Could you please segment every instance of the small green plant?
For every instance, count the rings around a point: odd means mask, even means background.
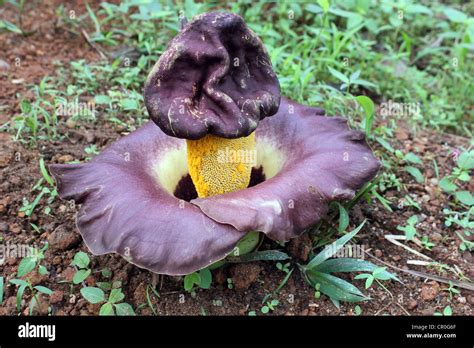
[[[43,158],[40,158],[39,165],[40,170],[42,177],[35,185],[32,189],[32,191],[40,191],[31,203],[25,197],[23,200],[23,204],[19,211],[24,213],[27,217],[31,216],[37,206],[43,197],[46,196],[48,197],[47,202],[47,206],[44,210],[44,214],[48,214],[52,211],[49,205],[51,205],[58,195],[54,182],[47,170]],[[43,185],[46,181],[47,185]]]
[[[384,281],[389,280],[394,278],[389,274],[391,273],[386,272],[386,267],[378,267],[371,272],[373,273],[362,273],[357,275],[354,279],[366,279],[365,284],[365,289],[367,289],[372,286],[373,282],[375,281],[381,285],[380,281]]]
[[[130,316],[135,315],[133,308],[130,304],[123,302],[125,296],[121,288],[112,288],[107,298],[105,292],[101,288],[95,287],[83,287],[80,291],[82,296],[89,302],[93,304],[98,304],[103,303],[98,314],[102,316],[109,315]]]
[[[17,273],[18,278],[8,281],[12,284],[18,286],[16,298],[16,307],[18,312],[21,313],[21,303],[26,289],[30,289],[31,298],[29,306],[29,314],[32,315],[34,308],[39,302],[38,292],[46,295],[50,295],[54,292],[47,287],[39,285],[33,286],[31,282],[28,278],[24,279],[18,279],[26,276],[31,272],[36,269],[39,274],[44,275],[48,274],[46,267],[40,264],[44,257],[44,253],[48,247],[47,242],[41,249],[31,248],[31,256],[24,257],[20,262]],[[3,298],[3,276],[0,282],[0,298]]]
[[[277,262],[276,265],[277,269],[279,269],[279,270],[284,272],[288,274],[290,271],[289,269],[290,263],[288,263],[282,264],[281,262]]]
[[[360,231],[365,223],[364,220],[357,228],[343,236],[324,248],[320,253],[313,257],[307,265],[298,265],[306,281],[316,289],[315,297],[318,297],[322,293],[328,296],[339,309],[340,301],[353,302],[365,301],[371,299],[365,295],[356,287],[347,281],[332,275],[332,273],[343,272],[373,272],[380,268],[370,262],[361,259],[349,258],[339,258],[329,259],[334,255],[350,240]],[[375,274],[381,279],[390,279],[399,281],[395,275],[383,269],[379,269]]]
[[[227,278],[227,285],[228,289],[233,289],[234,287],[233,281],[232,278]]]
[[[407,225],[403,226],[397,226],[397,229],[404,232],[407,240],[411,241],[418,233],[416,229],[416,225],[418,222],[418,218],[416,215],[412,215],[407,221]]]
[[[320,299],[321,297],[321,293],[320,289],[321,285],[320,283],[317,283],[313,286],[315,287],[315,291],[314,295],[315,299]]]
[[[452,316],[452,310],[450,306],[446,306],[443,311],[442,313],[438,312],[435,312],[434,315],[437,316]]]
[[[429,241],[429,237],[427,236],[422,236],[420,242],[421,240],[422,247],[428,250],[432,250],[432,249],[435,245],[434,243]]]
[[[354,309],[354,313],[356,316],[360,316],[362,314],[362,310],[360,306],[358,305],[356,305]]]
[[[453,294],[456,295],[460,294],[460,291],[454,287],[453,283],[450,280],[449,283],[449,287],[441,290],[443,291],[447,291],[449,294],[450,299],[454,298],[453,297]]]
[[[472,251],[474,248],[474,242],[469,240],[474,226],[474,221],[472,221],[471,216],[474,212],[474,198],[471,192],[460,189],[459,185],[465,184],[471,180],[471,172],[474,168],[474,150],[469,150],[461,153],[456,159],[456,165],[450,174],[444,177],[439,183],[440,188],[445,192],[455,198],[455,200],[450,209],[447,208],[443,210],[445,217],[445,226],[450,227],[454,225],[460,227],[461,231],[455,231],[456,235],[460,238],[461,242],[459,248],[463,251],[467,250]]]
[[[202,269],[202,270],[189,274],[184,277],[184,288],[187,292],[191,292],[193,291],[195,286],[196,286],[202,289],[209,289],[211,285],[212,281],[212,275],[209,269]]]
[[[77,270],[73,277],[73,281],[72,279],[73,284],[79,284],[83,282],[91,273],[91,269],[89,268],[90,260],[89,256],[85,253],[83,252],[79,252],[75,254],[75,255],[72,262],[71,261],[71,266],[74,266]]]
[[[266,305],[262,306],[262,307],[260,311],[264,314],[268,314],[270,311],[274,311],[277,306],[279,305],[279,301],[277,300],[266,301]]]
[[[99,153],[95,144],[92,144],[84,148],[85,153],[89,155],[90,156],[86,157],[86,160],[90,160],[92,157],[93,156],[98,155]]]

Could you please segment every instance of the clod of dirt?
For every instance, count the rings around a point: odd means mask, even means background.
[[[33,315],[46,315],[48,314],[48,310],[49,304],[47,299],[46,299],[42,296],[37,296],[37,300],[34,306],[33,307]],[[27,311],[29,311],[29,308],[26,308]]]
[[[50,303],[52,304],[56,304],[62,302],[64,299],[64,292],[60,290],[57,290],[53,292],[50,297]]]
[[[16,313],[16,297],[14,296],[7,298],[2,306],[0,306],[0,314],[1,316],[10,315],[15,315]]]
[[[38,271],[34,270],[26,275],[25,278],[29,280],[30,283],[34,286],[42,283],[48,280],[48,275],[41,275]]]
[[[312,242],[308,234],[306,233],[297,238],[292,239],[288,244],[287,248],[290,254],[295,258],[302,261],[306,261],[308,258],[312,246]]]
[[[65,163],[70,162],[74,160],[74,157],[70,155],[66,154],[67,155],[62,155],[57,158],[58,162],[61,163]]]
[[[56,250],[68,250],[78,245],[81,239],[79,235],[75,232],[69,231],[63,226],[59,226],[52,232],[48,238],[49,246],[50,244],[51,249]]]
[[[436,297],[440,290],[440,287],[438,283],[434,281],[430,281],[422,286],[421,292],[421,296],[423,300],[427,301],[431,301],[436,298]]]
[[[74,275],[76,271],[72,268],[67,268],[62,272],[60,276],[67,282],[72,282]]]
[[[237,264],[232,266],[230,270],[231,277],[233,281],[234,286],[236,290],[247,290],[250,286],[252,284],[256,281],[262,269],[262,267],[257,264],[251,263],[253,264]]]
[[[421,314],[424,316],[433,316],[435,311],[434,308],[426,308],[421,311]]]
[[[437,242],[441,241],[443,237],[440,233],[436,232],[433,232],[430,236],[430,237],[433,241]]]
[[[213,271],[213,279],[215,283],[219,285],[223,285],[226,282],[227,278],[225,270],[223,268],[219,268]]]
[[[138,306],[141,304],[147,303],[146,291],[146,287],[144,283],[140,283],[135,289],[135,290],[133,293],[133,300],[135,305]]]
[[[0,60],[0,71],[8,71],[10,68],[10,66],[5,60],[1,59]]]
[[[418,305],[417,301],[415,300],[411,300],[408,304],[408,306],[407,306],[409,310],[411,310],[415,309]]]
[[[2,221],[1,223],[0,221],[0,232],[3,233],[7,233],[9,229],[8,223]]]

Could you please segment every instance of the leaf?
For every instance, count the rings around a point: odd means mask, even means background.
[[[200,281],[199,287],[205,289],[209,289],[212,282],[212,275],[209,269],[204,269],[200,271],[201,283]]]
[[[386,272],[386,267],[377,267],[373,272],[374,278],[375,276],[378,280],[378,276],[382,274],[385,270]]]
[[[108,299],[109,302],[114,304],[115,303],[121,302],[125,297],[121,289],[112,289]]]
[[[414,224],[418,223],[418,216],[416,215],[412,215],[412,217],[411,215],[409,219],[408,217],[407,223],[410,225],[416,225]]]
[[[314,4],[308,4],[307,6],[306,4],[305,10],[306,10],[313,13],[318,14],[323,12],[323,9],[320,7]]]
[[[32,257],[26,257],[22,259],[18,268],[18,272],[17,273],[18,277],[22,277],[27,274],[29,273],[35,268],[36,264],[36,259]]]
[[[321,6],[321,7],[325,14],[326,13],[327,13],[329,9],[330,5],[329,6],[329,1],[327,0],[317,0],[318,5]]]
[[[360,231],[365,224],[366,220],[364,220],[358,227],[351,232],[338,239],[334,242],[326,247],[307,264],[304,268],[305,270],[309,270],[315,267],[323,262],[332,256],[337,253],[337,251],[341,248]]]
[[[468,17],[467,16],[467,15],[462,12],[452,8],[445,8],[443,11],[443,12],[447,17],[450,21],[457,23],[462,23],[466,21]]]
[[[111,316],[115,315],[113,305],[110,303],[108,302],[101,306],[99,313],[99,315],[104,316]]]
[[[111,100],[111,98],[109,96],[105,95],[98,95],[94,97],[94,99],[96,104],[110,104]]]
[[[286,260],[290,258],[287,254],[278,250],[267,250],[263,251],[258,251],[243,255],[236,257],[227,257],[225,262],[234,263],[239,263],[259,261],[279,261]]]
[[[21,301],[25,290],[27,286],[27,284],[24,284],[20,286],[17,292],[16,301],[16,307],[18,312],[22,311],[21,310]]]
[[[39,265],[38,270],[39,274],[42,275],[47,275],[48,273],[48,272],[45,266],[41,265]]]
[[[474,205],[474,198],[472,194],[468,191],[459,191],[455,193],[455,195],[456,199],[460,201],[462,203],[466,205],[470,206]]]
[[[46,180],[48,184],[54,187],[54,182],[50,175],[49,174],[45,166],[44,159],[42,158],[41,157],[39,161],[40,169],[40,170],[44,179]]]
[[[395,151],[391,145],[384,139],[380,137],[376,137],[377,142],[381,145],[388,151],[391,153],[393,153]]]
[[[474,154],[471,150],[471,152],[466,152],[468,151],[464,152],[460,155],[459,156],[457,160],[457,165],[461,168],[467,170],[474,169]]]
[[[373,276],[369,276],[366,280],[365,284],[365,288],[368,289],[372,284],[375,278]]]
[[[138,101],[134,99],[127,98],[122,100],[121,101],[120,103],[123,110],[137,110],[139,109],[139,105]]]
[[[356,99],[360,106],[364,109],[365,115],[365,131],[368,136],[371,132],[371,130],[373,122],[375,107],[373,102],[369,97],[365,96],[357,96]]]
[[[453,192],[456,190],[457,190],[457,186],[447,177],[444,177],[439,183],[439,187],[444,191],[448,193]]]
[[[76,253],[73,260],[73,264],[78,267],[81,268],[87,268],[90,262],[90,259],[88,255],[84,252],[79,252],[77,253]]]
[[[194,272],[194,273],[189,274],[184,277],[184,289],[187,291],[191,291],[195,283],[197,285],[202,281],[198,272]]]
[[[416,164],[422,164],[422,162],[420,158],[418,156],[411,152],[410,152],[406,154],[403,159],[408,162],[410,162]]]
[[[336,258],[332,259],[328,259],[314,269],[323,273],[346,272],[372,272],[379,267],[378,266],[368,261],[360,259],[352,258]],[[385,276],[394,280],[399,281],[399,279],[393,274],[387,271],[380,273],[381,276]]]
[[[85,287],[80,290],[80,291],[83,297],[89,302],[93,304],[96,304],[105,301],[105,295],[104,291],[96,287]]]
[[[116,309],[117,315],[122,316],[134,316],[135,314],[135,313],[132,306],[130,304],[126,303],[119,303],[121,304],[116,304],[114,305]]]
[[[234,256],[238,256],[247,254],[255,250],[256,246],[259,244],[260,238],[260,233],[255,231],[250,231],[238,242],[237,246],[234,250],[231,255]]]
[[[349,78],[345,76],[345,75],[334,69],[330,67],[328,67],[329,70],[331,74],[339,80],[345,83],[345,84],[349,84]]]
[[[407,240],[413,240],[413,239],[417,232],[415,227],[411,225],[408,225],[403,227],[399,226],[398,225],[397,229],[404,232]]]
[[[447,306],[443,311],[443,315],[446,316],[451,316],[452,314],[452,310],[450,306]]]
[[[337,201],[337,205],[339,206],[339,223],[338,230],[341,232],[345,231],[349,224],[349,215],[345,207],[343,206],[338,202]]]
[[[360,274],[354,277],[354,279],[358,280],[363,279],[367,279],[372,276],[369,274]]]
[[[96,33],[100,33],[101,31],[100,23],[96,16],[87,3],[86,6],[87,11],[95,26]]]
[[[425,179],[423,175],[419,169],[415,167],[409,166],[405,167],[405,169],[409,174],[413,176],[418,183],[423,183]]]
[[[18,34],[22,34],[22,30],[12,23],[5,20],[0,20],[0,31],[1,29],[5,29],[7,30]]]
[[[409,13],[420,14],[424,14],[431,15],[432,13],[431,9],[423,5],[417,4],[411,4],[406,7],[406,11]]]
[[[18,286],[27,285],[28,285],[28,282],[24,281],[26,280],[17,279],[13,279],[9,281],[10,283]]]
[[[91,270],[79,270],[74,274],[73,281],[74,284],[78,284],[85,280],[91,273]]]
[[[42,293],[47,295],[51,295],[53,292],[52,290],[46,287],[42,286],[35,286],[34,289],[35,289]]]
[[[320,283],[320,291],[325,294],[331,298],[339,301],[352,302],[358,302],[363,301],[369,299],[356,287],[348,282],[344,280],[328,274],[315,271],[308,271],[308,277],[313,287],[316,283]]]

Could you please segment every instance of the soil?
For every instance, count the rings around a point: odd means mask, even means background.
[[[42,199],[30,218],[19,212],[24,197],[31,202],[37,195],[31,189],[41,177],[38,166],[41,152],[46,163],[59,163],[74,160],[85,161],[88,156],[83,147],[93,144],[102,149],[123,135],[116,127],[99,119],[96,123],[60,124],[58,131],[66,137],[59,142],[40,141],[37,148],[29,148],[12,141],[9,133],[0,133],[0,168],[2,180],[0,186],[0,230],[4,244],[49,245],[42,263],[50,273],[46,277],[34,272],[27,276],[33,284],[40,284],[55,291],[51,296],[42,296],[33,314],[48,314],[48,304],[53,315],[98,315],[99,306],[87,303],[80,294],[81,285],[70,286],[75,269],[70,265],[73,257],[80,250],[88,252],[75,226],[74,219],[78,208],[58,199],[49,205],[51,212],[45,215],[46,200]],[[407,261],[419,258],[383,237],[388,234],[401,234],[395,227],[404,224],[412,214],[417,214],[421,220],[417,228],[421,235],[435,240],[436,246],[430,251],[411,244],[413,248],[437,261],[459,269],[469,278],[474,279],[472,253],[460,251],[456,229],[444,227],[443,209],[448,207],[449,197],[439,191],[431,159],[436,159],[441,177],[451,171],[454,165],[453,151],[461,146],[468,146],[470,139],[426,130],[414,133],[400,123],[393,146],[405,153],[411,151],[418,155],[426,165],[424,172],[426,180],[420,185],[407,173],[401,170],[396,175],[401,178],[413,200],[421,205],[422,211],[411,208],[399,208],[398,202],[406,193],[391,189],[384,196],[392,200],[393,213],[388,212],[378,201],[368,203],[362,200],[350,211],[351,227],[356,226],[366,218],[368,222],[358,236],[357,243],[364,246],[366,251],[388,264],[401,268],[407,268],[454,279],[454,274],[422,266],[408,265]],[[235,265],[213,271],[213,283],[210,290],[197,289],[192,295],[184,291],[182,277],[160,276],[156,286],[156,294],[151,290],[154,280],[150,272],[137,268],[116,255],[91,256],[91,268],[94,272],[84,281],[89,287],[105,281],[119,281],[129,303],[142,315],[152,315],[154,310],[159,315],[247,315],[250,310],[260,314],[263,299],[274,291],[286,276],[285,272],[276,268],[274,262],[261,262]],[[59,1],[46,1],[38,8],[27,8],[22,25],[32,34],[26,36],[10,33],[0,35],[1,59],[10,66],[0,71],[0,120],[3,125],[19,113],[19,101],[30,96],[29,86],[40,82],[45,75],[56,77],[55,61],[67,62],[78,59],[92,61],[100,59],[99,54],[80,37],[74,35],[58,26],[55,11]],[[451,298],[446,284],[420,278],[401,272],[396,272],[403,284],[391,281],[384,284],[388,290],[375,286],[363,291],[373,299],[360,305],[363,315],[431,315],[451,305],[454,315],[473,315],[474,292],[462,289]],[[272,294],[269,298],[281,301],[270,314],[281,315],[354,315],[355,304],[343,303],[338,310],[326,296],[316,299],[312,288],[303,279],[296,265],[307,260],[311,247],[311,239],[306,235],[282,247],[269,240],[264,241],[262,249],[281,249],[293,256],[289,268],[294,270],[288,281],[277,294]],[[0,315],[17,315],[15,299],[16,286],[5,286],[4,302],[0,307]],[[6,284],[17,272],[20,258],[9,258],[0,268]],[[74,8],[78,15],[86,13],[84,2],[68,2],[67,8]],[[24,295],[23,313],[28,314],[29,294]],[[111,269],[111,277],[106,277],[100,271],[105,268]],[[474,184],[472,180],[466,188],[473,192]],[[6,10],[3,15],[14,16],[14,11]],[[363,290],[363,281],[353,280]],[[381,265],[378,261],[367,256],[368,260]],[[341,276],[352,281],[353,275]],[[41,227],[38,233],[31,224]],[[376,154],[383,150],[375,147]]]

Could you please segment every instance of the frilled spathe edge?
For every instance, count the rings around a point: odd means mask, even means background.
[[[329,201],[351,199],[356,191],[375,176],[380,166],[366,142],[364,133],[349,129],[346,118],[322,116],[322,110],[298,104],[286,98],[282,98],[278,113],[272,117],[262,120],[256,132],[256,141],[264,139],[276,145],[285,155],[286,159],[282,167],[274,177],[254,187],[231,193],[192,200],[206,215],[223,224],[230,224],[240,231],[255,230],[262,231],[269,237],[278,241],[286,241],[296,236],[306,228],[317,222],[327,213]]]
[[[153,164],[165,153],[180,146],[180,140],[166,136],[157,126],[150,122],[141,128],[113,144],[90,162],[85,164],[51,165],[50,170],[56,181],[59,195],[62,199],[73,200],[82,204],[76,220],[78,228],[87,246],[94,255],[116,252],[132,263],[156,273],[172,275],[184,275],[205,267],[225,257],[245,234],[228,225],[217,223],[201,212],[198,207],[178,199],[161,187]]]
[[[166,136],[152,121],[117,141],[87,164],[51,165],[50,170],[56,181],[60,197],[82,204],[77,217],[77,226],[91,252],[95,254],[118,253],[132,263],[156,273],[174,275],[187,274],[205,267],[223,258],[230,253],[247,231],[261,231],[274,240],[286,241],[300,234],[304,229],[320,220],[326,214],[329,201],[352,198],[356,190],[376,175],[379,165],[365,141],[363,133],[350,130],[345,119],[321,116],[323,110],[300,105],[283,98],[278,114],[262,121],[256,132],[257,157],[267,150],[267,144],[281,156],[279,169],[266,181],[247,189],[227,194],[193,200],[189,203],[176,198],[164,184],[179,166],[168,155],[185,148],[185,140]],[[155,170],[161,165],[177,165],[169,170]],[[263,172],[270,171],[264,164]],[[272,152],[264,154],[272,158]]]

